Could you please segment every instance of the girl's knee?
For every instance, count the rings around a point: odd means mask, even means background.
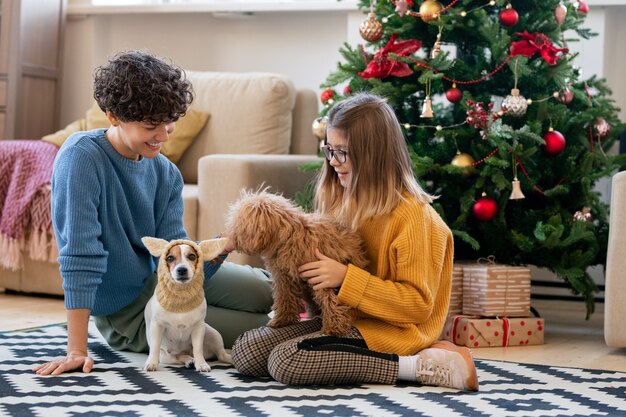
[[[270,376],[278,382],[288,385],[309,385],[306,375],[308,366],[300,361],[300,352],[296,343],[290,342],[286,342],[275,347],[270,354],[268,360],[267,368]]]
[[[258,335],[255,334],[257,329],[253,329],[241,334],[235,341],[232,347],[231,354],[234,367],[241,373],[245,375],[259,377],[265,377],[269,376],[267,369],[267,355],[259,352],[258,345]]]

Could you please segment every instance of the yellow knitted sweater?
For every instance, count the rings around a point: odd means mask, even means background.
[[[339,292],[339,302],[357,309],[355,324],[365,340],[369,349],[401,355],[412,355],[429,346],[437,340],[443,328],[449,305],[453,260],[453,240],[451,231],[434,209],[428,204],[422,204],[416,198],[410,197],[410,201],[402,201],[391,214],[368,219],[358,231],[364,241],[370,263],[366,271],[350,264],[344,281]]]

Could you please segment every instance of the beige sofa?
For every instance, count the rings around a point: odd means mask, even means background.
[[[605,278],[604,334],[607,345],[611,347],[626,347],[626,303],[624,299],[626,292],[626,224],[626,182],[626,170],[615,174],[612,180],[612,188],[610,208],[610,220],[609,237]]]
[[[318,102],[316,93],[310,90],[299,90],[284,76],[265,73],[226,73],[189,71],[188,76],[194,85],[195,99],[191,107],[210,113],[208,122],[177,164],[186,183],[183,193],[185,207],[184,224],[191,238],[199,240],[213,237],[222,230],[225,212],[229,204],[236,199],[243,188],[255,189],[264,184],[290,197],[296,192],[302,190],[313,174],[300,172],[299,167],[306,162],[317,160],[317,141],[310,126],[318,114]],[[61,280],[56,263],[41,262],[25,258],[24,268],[18,272],[0,268],[0,287],[23,292],[54,294],[62,294]],[[237,254],[230,254],[229,261],[260,265],[260,260]]]

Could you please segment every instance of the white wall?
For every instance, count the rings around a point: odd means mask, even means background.
[[[127,49],[142,49],[170,58],[181,67],[193,70],[234,71],[263,71],[286,74],[298,88],[309,88],[320,93],[319,86],[340,60],[339,47],[347,38],[347,11],[301,12],[258,13],[251,17],[238,18],[218,18],[209,13],[95,15],[81,18],[72,17],[67,21],[61,118],[62,126],[82,116],[91,102],[91,87],[93,69],[117,51]]]

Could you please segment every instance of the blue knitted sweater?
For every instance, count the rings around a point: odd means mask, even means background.
[[[57,154],[54,164],[52,180],[52,219],[59,251],[59,261],[67,309],[88,308],[93,315],[105,315],[118,311],[134,300],[140,293],[148,276],[156,270],[155,260],[140,241],[143,236],[150,236],[169,240],[187,237],[183,224],[182,176],[175,165],[162,155],[152,159],[129,160],[120,155],[106,138],[104,128],[91,131],[79,132],[67,139]],[[220,266],[205,262],[205,279],[209,279]]]

